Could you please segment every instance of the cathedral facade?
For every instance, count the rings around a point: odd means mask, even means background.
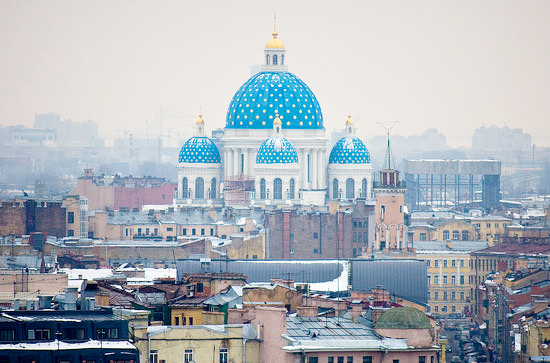
[[[301,79],[288,71],[285,55],[286,49],[275,30],[264,47],[264,64],[255,69],[252,76],[237,90],[229,105],[224,129],[213,138],[206,137],[204,129],[204,121],[201,114],[196,123],[195,135],[182,146],[178,162],[178,184],[176,204],[185,205],[231,204],[262,205],[324,204],[331,200],[353,200],[357,198],[372,198],[372,167],[369,153],[363,141],[354,136],[354,126],[350,115],[345,123],[345,134],[329,152],[321,107],[314,93]]]

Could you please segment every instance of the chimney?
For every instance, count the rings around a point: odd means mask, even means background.
[[[65,296],[65,303],[64,310],[76,310],[76,306],[77,294],[78,288],[74,287],[66,287],[64,288]]]
[[[300,307],[297,307],[297,316],[300,317],[317,317],[318,315],[318,307],[309,307],[304,306]]]

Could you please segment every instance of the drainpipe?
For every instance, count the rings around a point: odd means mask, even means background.
[[[243,342],[242,359],[242,363],[246,363],[246,345],[247,339],[243,337]]]
[[[146,360],[148,363],[152,363],[150,361],[150,334],[151,333],[147,332],[147,356]]]

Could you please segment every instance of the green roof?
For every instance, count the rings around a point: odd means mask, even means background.
[[[396,307],[398,308],[393,308],[387,311],[380,316],[376,324],[376,329],[428,329],[432,327],[429,319],[424,313],[417,309],[408,307]]]

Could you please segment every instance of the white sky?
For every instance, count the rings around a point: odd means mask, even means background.
[[[227,108],[234,93],[250,76],[250,66],[263,62],[263,47],[271,35],[273,12],[277,12],[277,29],[286,46],[289,69],[307,83],[316,95],[321,105],[327,129],[342,128],[348,113],[352,113],[359,134],[364,137],[384,134],[379,121],[401,121],[395,130],[396,135],[420,134],[427,128],[438,128],[453,146],[470,146],[473,130],[483,124],[523,128],[537,145],[550,146],[550,1],[487,1],[483,0],[437,1],[390,0],[386,1],[135,1],[36,1],[2,0],[0,6],[0,125],[32,124],[35,113],[56,112],[74,121],[93,120],[99,123],[101,133],[121,133],[122,129],[143,134],[148,119],[149,132],[158,132],[160,106],[168,113],[185,117],[164,119],[164,132],[185,133],[190,129],[201,107],[208,129],[224,127]]]

